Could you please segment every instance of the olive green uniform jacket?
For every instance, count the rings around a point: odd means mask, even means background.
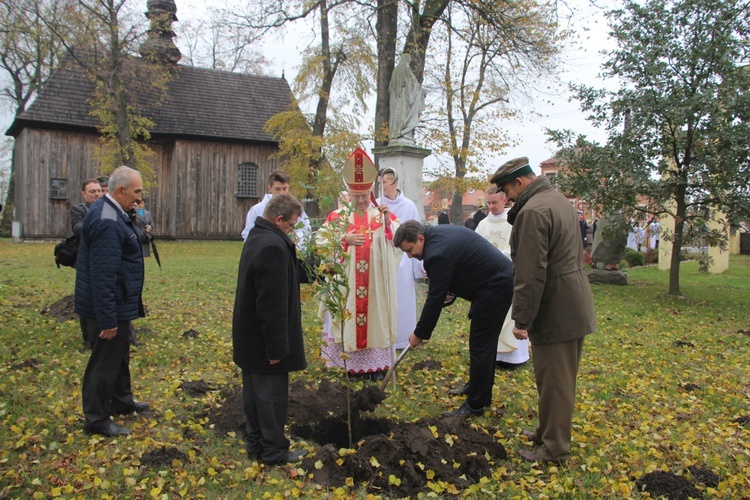
[[[539,345],[564,342],[583,337],[597,329],[592,296],[588,279],[585,271],[578,218],[574,206],[543,177],[537,177],[523,192],[509,213],[508,220],[513,226],[511,237],[511,255],[515,269],[512,316],[517,328],[528,330],[531,345]]]

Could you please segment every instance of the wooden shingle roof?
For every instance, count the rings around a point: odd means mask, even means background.
[[[278,142],[262,130],[266,122],[273,115],[290,108],[291,93],[287,80],[280,78],[243,74],[184,66],[177,66],[173,78],[168,85],[167,97],[164,103],[146,113],[156,124],[151,137],[168,136],[187,138],[239,142]],[[5,135],[17,136],[23,128],[29,126],[50,129],[96,129],[98,122],[90,113],[91,109],[88,101],[91,97],[94,86],[79,67],[64,65],[55,71],[31,105],[13,123]]]

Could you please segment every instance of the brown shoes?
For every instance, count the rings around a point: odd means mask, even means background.
[[[532,450],[533,451],[525,450],[518,450],[517,455],[524,460],[531,462],[544,463],[552,463],[558,465],[565,463],[568,459],[567,458],[559,459],[546,459],[539,455],[538,451]]]
[[[527,430],[522,430],[520,434],[537,445],[541,445],[542,443],[541,439],[538,438],[535,432]]]

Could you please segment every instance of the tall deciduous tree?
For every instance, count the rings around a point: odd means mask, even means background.
[[[608,53],[609,59],[603,66],[603,76],[618,78],[622,85],[614,93],[579,85],[575,88],[584,110],[589,112],[592,123],[609,131],[606,144],[594,143],[569,131],[551,131],[551,137],[562,150],[559,156],[570,172],[559,180],[562,189],[585,197],[606,211],[637,211],[639,196],[649,199],[648,213],[669,214],[675,218],[674,233],[666,235],[673,243],[670,265],[669,294],[680,294],[679,276],[680,252],[686,227],[694,218],[725,211],[731,220],[750,215],[750,73],[747,66],[750,61],[750,10],[746,1],[726,0],[650,0],[642,3],[631,2],[623,9],[610,12],[610,26],[618,47]]]
[[[272,119],[266,128],[280,140],[280,155],[285,158],[285,166],[296,180],[307,188],[308,199],[325,197],[336,199],[334,195],[340,188],[340,179],[334,179],[331,165],[342,166],[347,156],[361,141],[359,131],[368,110],[367,97],[372,93],[372,76],[375,72],[375,62],[367,16],[372,13],[368,8],[357,8],[355,3],[330,3],[326,0],[319,0],[312,4],[289,5],[289,9],[273,9],[260,2],[249,7],[243,16],[250,29],[262,31],[289,24],[300,19],[312,20],[315,24],[316,40],[303,51],[301,67],[292,85],[297,104],[311,103],[315,110],[313,114],[303,115],[295,102],[295,108]],[[306,207],[310,216],[317,216],[317,207],[309,202]]]
[[[0,89],[0,98],[12,109],[15,117],[23,112],[32,98],[44,85],[64,50],[61,43],[47,27],[43,20],[54,17],[61,18],[65,15],[64,2],[56,0],[29,0],[21,2],[6,0],[0,0],[0,68],[7,78],[2,79],[5,84]],[[5,203],[0,224],[0,235],[9,235],[15,201],[15,187],[14,162],[11,156],[10,175]]]
[[[526,1],[522,2],[499,2],[485,5],[481,11],[472,6],[452,4],[445,12],[433,34],[445,57],[433,58],[433,62],[427,65],[425,81],[429,86],[429,92],[438,96],[425,114],[427,140],[436,154],[450,157],[452,161],[451,172],[443,171],[433,189],[440,185],[439,190],[452,193],[453,200],[451,217],[452,221],[461,221],[462,209],[462,196],[470,182],[466,175],[478,172],[490,158],[502,152],[510,143],[507,132],[500,127],[500,122],[517,114],[515,102],[539,83],[555,73],[560,43],[566,34],[557,27],[555,8],[547,4]]]
[[[157,57],[136,57],[146,29],[146,19],[141,11],[142,5],[136,6],[134,0],[76,0],[70,4],[64,23],[57,19],[49,19],[48,24],[65,46],[71,64],[77,64],[95,84],[96,89],[91,101],[93,115],[101,122],[100,131],[103,137],[99,160],[104,171],[110,170],[119,165],[126,165],[140,170],[144,178],[144,184],[148,186],[153,175],[148,159],[152,152],[142,143],[149,139],[154,124],[147,116],[147,109],[160,103],[164,96],[170,76],[169,66],[164,60]],[[151,20],[153,25],[167,30],[172,16],[166,13]]]

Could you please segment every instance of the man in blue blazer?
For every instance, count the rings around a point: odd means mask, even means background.
[[[84,376],[82,388],[82,400],[85,419],[84,428],[85,433],[112,436],[130,434],[128,429],[112,422],[111,415],[146,411],[149,403],[135,402],[131,389],[128,336],[131,321],[145,315],[141,296],[144,278],[143,260],[140,243],[132,222],[126,212],[141,198],[143,187],[140,172],[125,166],[116,168],[109,180],[109,193],[96,201],[87,212],[83,222],[76,270],[75,309],[78,314],[85,317],[92,350]]]

